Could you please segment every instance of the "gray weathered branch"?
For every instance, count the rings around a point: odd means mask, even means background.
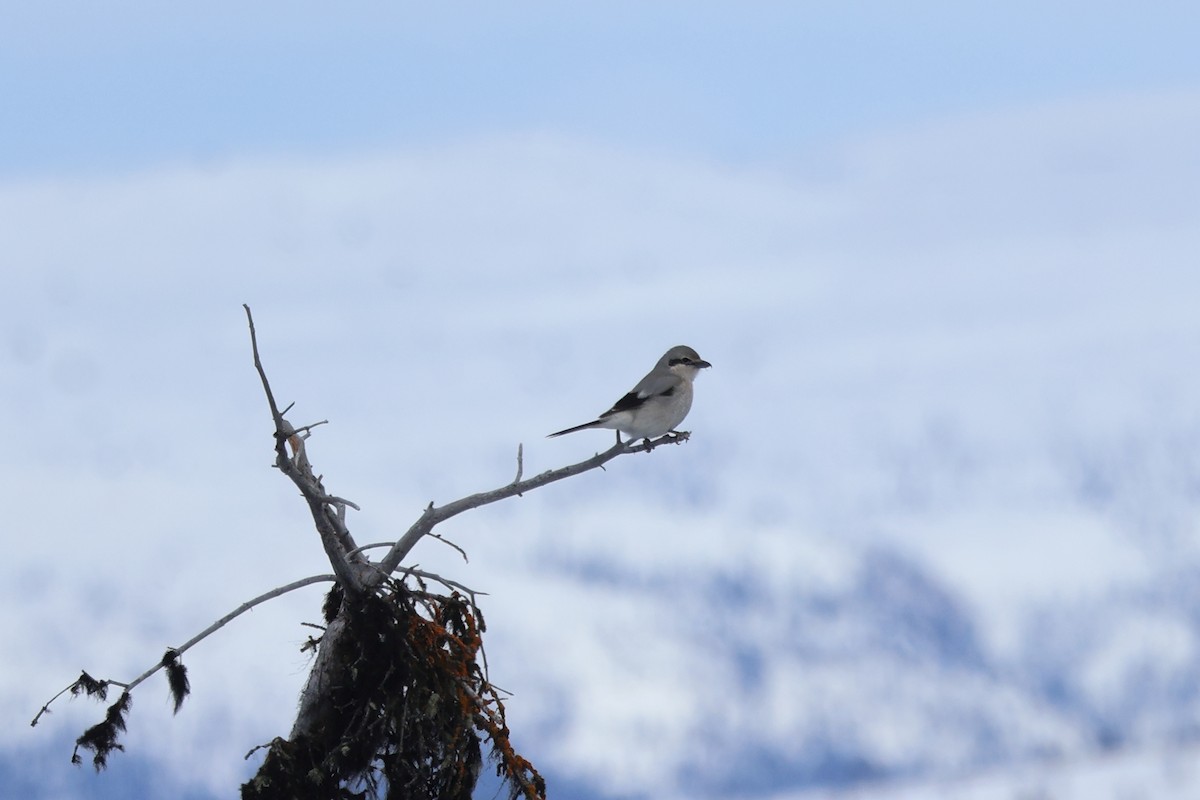
[[[265,602],[297,589],[319,582],[330,582],[336,580],[333,574],[321,574],[307,577],[273,589],[258,596],[242,604],[194,636],[182,645],[171,649],[179,656],[242,614]],[[122,687],[127,693],[164,667],[162,660],[128,683],[105,678],[105,683]],[[48,701],[33,719],[31,725],[36,726],[42,716],[50,710],[49,706],[64,693],[71,690],[74,683],[61,691]]]
[[[242,614],[265,602],[300,588],[316,583],[333,581],[336,576],[329,574],[321,574],[307,577],[273,589],[243,603],[180,646],[171,649],[180,655]],[[163,667],[161,661],[125,686],[126,690],[131,690]]]
[[[353,505],[327,494],[319,479],[313,473],[304,451],[303,440],[280,412],[261,361],[253,318],[249,306],[243,304],[248,322],[255,366],[267,398],[275,428],[276,465],[300,490],[308,505],[323,546],[339,582],[348,594],[363,592],[363,572],[355,567],[357,561],[348,556],[356,547],[344,520],[344,505]],[[295,458],[287,456],[286,445],[290,441],[296,450]],[[320,422],[298,429],[306,431]]]
[[[618,441],[614,446],[583,461],[557,469],[547,471],[526,480],[517,480],[493,490],[474,494],[437,507],[431,503],[420,516],[377,565],[384,574],[393,573],[419,540],[440,523],[463,512],[518,495],[536,488],[598,468],[619,456],[639,452],[648,452],[661,445],[686,441],[690,437],[686,431],[675,434],[668,434],[654,440],[644,440],[639,444]]]
[[[279,410],[261,362],[252,315],[249,306],[244,306],[249,326],[255,365],[267,397],[275,427],[276,466],[296,484],[308,504],[325,550],[339,582],[349,595],[377,590],[400,568],[400,564],[423,537],[431,534],[435,526],[465,511],[493,503],[603,466],[618,456],[650,451],[663,444],[687,441],[687,432],[669,434],[652,441],[622,442],[619,435],[614,446],[583,461],[522,480],[524,469],[524,447],[518,447],[516,478],[509,484],[435,507],[432,502],[378,563],[369,562],[361,551],[373,546],[360,547],[355,544],[345,524],[344,511],[349,502],[328,494],[312,471],[299,430],[307,434],[313,426],[294,429]],[[320,730],[324,702],[338,678],[348,621],[345,604],[326,628],[300,700],[298,713],[289,738],[294,741]],[[287,443],[295,450],[294,458],[287,455]],[[438,578],[449,585],[459,586]]]

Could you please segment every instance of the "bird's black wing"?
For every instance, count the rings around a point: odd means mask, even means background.
[[[651,396],[672,396],[676,389],[676,384],[672,383],[659,391],[647,394],[642,394],[636,391],[631,391],[618,400],[610,409],[601,415],[601,419],[608,417],[620,412],[636,410],[645,404]]]

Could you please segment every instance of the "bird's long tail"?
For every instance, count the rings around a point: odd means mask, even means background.
[[[597,427],[602,424],[602,420],[597,419],[591,422],[572,427],[550,434],[545,438],[552,438],[586,429]]]

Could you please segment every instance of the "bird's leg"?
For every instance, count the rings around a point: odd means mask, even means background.
[[[622,441],[619,430],[615,431],[616,438],[616,442],[618,445],[622,444]]]

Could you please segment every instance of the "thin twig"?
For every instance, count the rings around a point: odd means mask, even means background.
[[[277,431],[277,451],[280,456],[286,458],[282,446],[282,437],[278,434],[284,434],[285,428],[290,432],[291,426],[285,423],[277,405],[260,359],[255,326],[250,309],[247,304],[242,304],[247,317],[251,339],[254,362],[255,367],[260,377],[268,402]]]
[[[391,547],[395,545],[395,541],[387,541],[385,542],[379,542],[362,545],[357,547],[348,553],[348,556],[353,556],[358,555],[368,550],[386,547]]]
[[[30,723],[31,727],[36,726],[42,716],[50,712],[50,706],[60,697],[80,684],[80,679],[77,679],[65,687],[48,700],[38,712]],[[106,685],[114,682],[105,680],[99,682]]]
[[[357,511],[361,511],[361,508],[355,503],[344,498],[332,495],[327,495],[325,499],[328,503],[338,506],[347,506]]]
[[[459,582],[445,578],[438,574],[417,569],[413,569],[411,573],[427,580],[431,580],[440,583],[449,588],[461,590],[472,598],[473,604],[475,596],[488,596],[487,592],[475,590]]]
[[[428,535],[438,540],[457,551],[464,560],[465,563],[469,563],[469,559],[467,553],[463,548],[439,534],[430,531],[427,535]]]
[[[438,582],[449,588],[461,590],[471,596],[488,596],[487,592],[476,590],[456,581],[445,578],[438,574],[418,569],[415,565],[405,569],[399,580],[411,575]],[[390,548],[394,546],[396,542],[380,542],[361,546],[354,552],[361,552],[366,550],[386,547]]]

